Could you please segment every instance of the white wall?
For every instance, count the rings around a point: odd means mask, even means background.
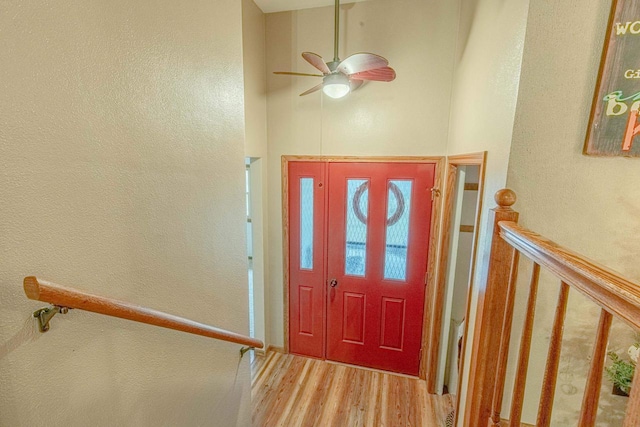
[[[529,0],[516,0],[507,2],[499,0],[462,0],[460,6],[460,23],[457,48],[458,58],[455,69],[447,152],[451,155],[488,150],[482,206],[475,274],[473,283],[471,308],[466,345],[470,346],[473,333],[479,282],[485,274],[489,249],[486,237],[490,232],[487,222],[487,210],[495,206],[494,193],[505,186],[510,147],[512,137]],[[463,414],[471,352],[467,351],[463,366],[460,414]],[[459,417],[457,425],[462,426],[463,417]]]
[[[521,224],[622,273],[633,280],[640,281],[640,264],[636,256],[640,253],[640,186],[640,159],[586,157],[582,152],[611,4],[609,0],[574,3],[531,0],[519,95],[507,184],[517,192],[518,200],[514,208],[521,212]],[[561,380],[557,391],[552,425],[575,425],[599,313],[595,305],[571,293],[560,368]],[[533,348],[547,348],[550,323],[557,296],[558,284],[556,280],[546,280],[541,283]],[[598,424],[604,426],[620,425],[626,399],[610,395],[611,383],[604,379],[600,408],[606,408],[606,414],[601,414]],[[545,354],[534,352],[527,396],[532,401],[539,389]],[[624,352],[635,339],[624,325],[614,324],[609,349]]]
[[[247,157],[262,158],[267,158],[267,120],[266,55],[266,22],[265,15],[252,0],[242,0],[242,8],[243,64],[244,68],[245,128],[246,137],[245,142],[245,153]]]
[[[455,3],[443,0],[380,0],[342,6],[340,54],[343,59],[350,54],[363,51],[372,52],[386,57],[399,77],[392,83],[375,82],[367,83],[347,97],[339,100],[328,99],[319,92],[303,97],[297,95],[320,82],[317,78],[273,75],[273,71],[315,72],[301,57],[301,52],[308,51],[318,53],[329,61],[333,55],[333,8],[329,7],[271,14],[267,14],[267,54],[269,174],[269,246],[271,343],[281,347],[284,341],[283,318],[281,155],[357,155],[361,156],[444,155],[446,151],[450,96],[457,24],[457,8]]]
[[[240,3],[227,0],[179,2],[157,1],[48,1],[15,0],[2,3],[0,57],[0,280],[0,426],[64,425],[73,426],[250,425],[250,384],[247,358],[239,364],[237,345],[75,310],[55,318],[48,333],[38,333],[30,313],[46,304],[27,300],[22,291],[22,277],[31,274],[96,294],[122,299],[242,333],[248,332],[246,260],[244,241],[243,95]]]

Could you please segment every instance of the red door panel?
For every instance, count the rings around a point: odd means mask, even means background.
[[[289,329],[289,349],[291,353],[323,358],[325,341],[324,326],[325,298],[324,273],[325,265],[324,261],[325,211],[324,177],[326,165],[321,162],[291,162],[289,166],[288,186],[289,192]]]
[[[327,303],[327,359],[414,375],[418,374],[421,342],[425,285],[424,280],[428,254],[431,207],[431,190],[434,180],[435,164],[382,163],[330,163],[329,168],[329,191],[327,247],[328,279],[337,285],[329,288]]]
[[[298,318],[299,326],[299,333],[313,336],[314,330],[313,318],[314,308],[314,291],[313,287],[300,285],[298,288],[298,293],[299,299],[298,303],[299,319]]]
[[[343,307],[342,311],[343,315],[342,323],[343,327],[342,334],[342,341],[358,344],[364,344],[364,329],[366,298],[364,294],[345,292],[343,299]]]
[[[402,350],[403,346],[404,330],[404,326],[406,319],[405,300],[396,298],[382,297],[382,304],[380,346],[391,350]]]

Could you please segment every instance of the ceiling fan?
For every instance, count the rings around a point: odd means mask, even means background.
[[[299,95],[304,96],[322,89],[325,94],[333,98],[340,98],[361,86],[364,81],[378,81],[389,82],[394,80],[396,76],[394,69],[388,66],[388,61],[383,57],[370,53],[356,53],[341,61],[338,56],[339,36],[339,10],[340,0],[335,0],[334,61],[325,62],[321,56],[310,52],[303,52],[302,57],[323,74],[315,74],[291,72],[274,72],[274,74],[301,76],[322,77],[324,81]]]

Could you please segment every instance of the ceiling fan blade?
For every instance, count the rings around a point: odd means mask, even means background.
[[[302,56],[305,60],[324,74],[330,74],[331,72],[327,65],[324,61],[322,57],[314,53],[310,52],[302,52]]]
[[[349,75],[349,78],[353,80],[362,80],[379,81],[388,82],[392,81],[396,78],[396,74],[394,69],[388,66],[365,71],[356,73]]]
[[[283,72],[277,71],[279,72],[275,72],[272,74],[283,75],[303,76],[321,77],[325,77],[323,75],[319,74],[302,73],[292,72]]]
[[[321,89],[323,87],[323,83],[321,83],[304,92],[300,94],[300,96],[304,96],[317,91]]]
[[[337,71],[341,72],[347,75],[350,75],[388,66],[388,61],[381,56],[369,53],[355,53],[344,60],[337,66]]]

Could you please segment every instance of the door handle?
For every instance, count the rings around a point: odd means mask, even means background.
[[[338,283],[339,282],[335,279],[331,279],[329,283],[329,285],[333,288],[337,287]]]

